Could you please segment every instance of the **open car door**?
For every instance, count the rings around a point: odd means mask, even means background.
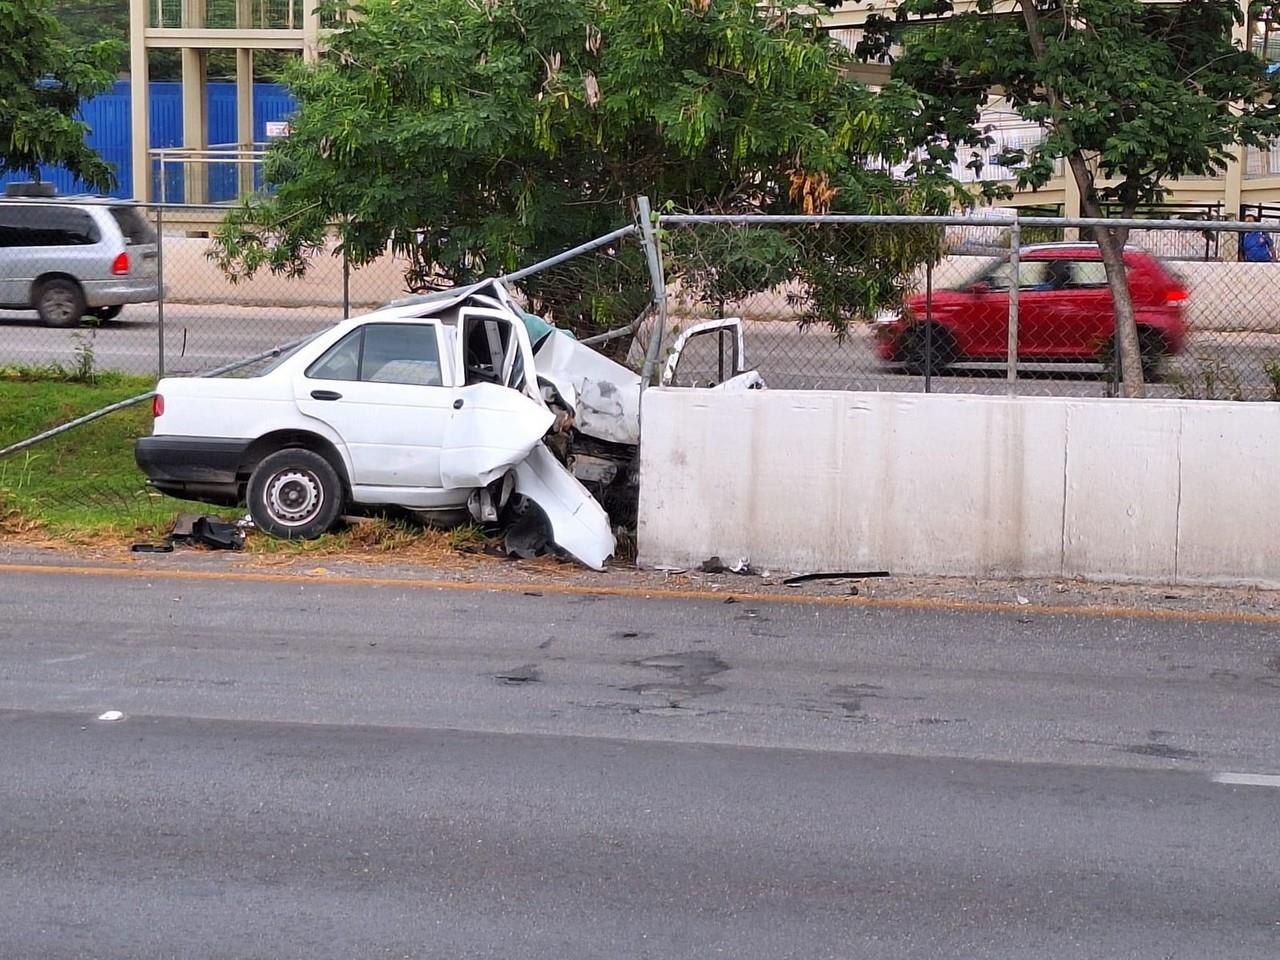
[[[529,381],[533,374],[532,351],[524,325],[508,312],[500,309],[465,307],[458,311],[454,364],[456,378],[450,419],[444,434],[440,460],[442,485],[452,489],[486,486],[525,459],[554,424],[554,416],[536,392],[529,389]]]
[[[762,388],[765,384],[759,373],[746,367],[744,338],[741,318],[727,318],[695,324],[682,333],[675,341],[666,362],[661,380],[661,386],[707,388],[731,391]]]

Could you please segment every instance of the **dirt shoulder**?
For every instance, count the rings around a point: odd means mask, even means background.
[[[1236,619],[1280,623],[1280,591],[1245,588],[1094,583],[1071,580],[1003,580],[913,577],[847,577],[788,585],[783,574],[760,575],[642,570],[622,565],[600,574],[554,559],[519,561],[463,552],[441,555],[429,562],[408,562],[397,556],[381,557],[208,551],[178,548],[172,554],[136,554],[119,547],[75,548],[0,543],[0,577],[6,567],[44,567],[51,573],[77,570],[104,575],[172,577],[183,579],[251,579],[263,581],[377,582],[395,588],[433,587],[482,590],[667,597],[734,602],[772,602],[930,607],[1036,613],[1093,612],[1100,615],[1200,619]]]

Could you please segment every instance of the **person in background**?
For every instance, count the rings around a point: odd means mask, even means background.
[[[1272,262],[1275,258],[1274,244],[1270,234],[1261,230],[1245,232],[1241,236],[1241,259],[1250,262]],[[1249,223],[1258,223],[1258,217],[1254,214],[1247,214],[1244,219]]]

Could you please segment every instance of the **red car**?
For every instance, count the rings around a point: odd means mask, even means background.
[[[1020,256],[1018,357],[1030,361],[1058,360],[1106,362],[1112,348],[1114,312],[1099,249],[1094,243],[1045,244],[1024,248]],[[884,316],[878,322],[878,352],[882,359],[904,365],[910,372],[924,371],[927,339],[931,340],[932,370],[938,372],[959,361],[1002,361],[1006,359],[1011,263],[1006,259],[984,270],[958,289],[935,290],[928,319],[932,324],[931,337],[926,338],[926,305],[923,293],[908,297],[901,313]],[[1123,253],[1136,315],[1144,374],[1157,375],[1162,358],[1182,352],[1187,333],[1184,311],[1188,291],[1162,263],[1146,252],[1130,249]]]

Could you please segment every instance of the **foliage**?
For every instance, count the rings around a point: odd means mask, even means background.
[[[1236,144],[1260,145],[1280,134],[1280,78],[1267,73],[1266,64],[1251,52],[1232,45],[1232,26],[1243,23],[1247,11],[1235,0],[1207,0],[1157,5],[1134,0],[1019,0],[1014,12],[996,13],[994,0],[979,0],[973,8],[957,13],[951,0],[903,0],[893,18],[874,17],[859,50],[864,57],[887,58],[895,34],[909,31],[908,42],[893,67],[893,75],[920,93],[923,105],[913,140],[928,149],[920,165],[924,170],[959,158],[979,172],[993,139],[980,121],[991,90],[1000,89],[1020,116],[1042,126],[1047,134],[1037,148],[1000,155],[999,162],[1016,170],[1019,187],[1040,188],[1052,178],[1056,161],[1063,158],[1081,190],[1083,215],[1130,217],[1141,207],[1161,201],[1169,179],[1220,173]],[[1136,330],[1120,253],[1128,233],[1122,228],[1096,229],[1116,304],[1126,385],[1131,393],[1141,389]],[[931,29],[910,29],[914,23],[941,18]],[[995,197],[999,188],[988,182],[985,193]],[[1269,8],[1253,4],[1254,15]]]
[[[809,9],[792,0],[766,5],[739,0],[366,0],[351,28],[334,36],[326,58],[318,67],[295,66],[287,77],[301,104],[290,137],[273,145],[266,164],[274,195],[254,198],[228,218],[215,240],[219,263],[234,278],[265,268],[298,275],[326,245],[326,228],[334,223],[353,265],[368,263],[390,246],[411,260],[406,285],[420,291],[515,269],[614,229],[631,217],[630,203],[642,192],[671,208],[697,212],[886,212],[945,210],[952,199],[946,178],[927,177],[905,185],[866,167],[867,157],[901,160],[905,142],[901,122],[919,108],[914,95],[897,83],[874,95],[849,76],[850,54],[824,34]],[[633,283],[644,269],[635,245],[618,250],[616,272],[601,271],[576,286],[530,278],[524,285],[537,306],[582,332],[630,318],[648,297]],[[891,269],[852,247],[844,251],[840,276]],[[821,317],[838,329],[848,320],[844,309]]]
[[[57,20],[53,17],[49,0],[0,0],[0,107],[0,173],[19,172],[38,180],[40,164],[61,165],[94,188],[109,189],[115,180],[111,168],[85,143],[86,125],[74,117],[81,101],[108,88],[113,80],[112,69],[119,55],[119,45],[107,41],[80,48],[66,42]]]

